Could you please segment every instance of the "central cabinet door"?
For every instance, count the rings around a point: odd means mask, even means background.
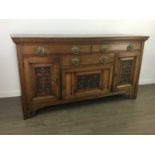
[[[102,66],[98,66],[94,67],[95,66],[85,67],[75,67],[67,69],[63,69],[62,74],[62,88],[63,92],[62,93],[63,99],[68,99],[84,97],[101,96],[111,91],[112,80],[113,66],[111,65],[106,65]]]
[[[24,71],[25,77],[25,84],[26,88],[25,89],[27,98],[26,98],[28,103],[42,103],[58,100],[59,98],[60,91],[59,88],[60,81],[59,76],[59,65],[58,58],[54,57],[28,57],[24,58],[24,67],[25,73]]]

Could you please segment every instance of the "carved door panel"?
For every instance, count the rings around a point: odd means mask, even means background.
[[[111,91],[112,81],[113,66],[111,65],[104,65],[106,66],[94,67],[87,67],[75,68],[65,69],[62,71],[62,75],[63,79],[62,78],[63,85],[62,83],[63,91],[63,98],[66,99],[77,98],[91,96],[95,96],[99,95],[101,96]]]
[[[24,61],[25,80],[26,86],[26,98],[28,102],[34,103],[38,103],[47,101],[51,101],[59,99],[59,68],[58,59],[54,58],[49,58],[51,57],[45,58],[32,57],[30,58],[25,58]]]
[[[138,63],[139,55],[137,51],[137,53],[135,52],[131,53],[133,52],[127,52],[125,53],[119,53],[116,57],[115,71],[113,72],[115,72],[114,83],[114,88],[115,92],[117,90],[126,90],[130,88],[133,89],[136,83],[137,78],[138,74]]]

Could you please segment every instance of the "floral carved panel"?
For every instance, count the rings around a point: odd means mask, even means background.
[[[130,83],[131,81],[131,77],[133,65],[133,62],[135,61],[131,60],[124,60],[126,61],[121,61],[121,65],[120,80],[120,84]]]
[[[77,90],[90,89],[94,88],[98,88],[100,83],[100,74],[99,73],[97,74],[93,74],[79,75],[77,77]]]
[[[36,90],[35,92],[36,96],[43,96],[50,95],[51,93],[51,70],[49,69],[52,69],[48,66],[46,67],[37,67],[33,68],[35,69],[35,82],[36,80],[35,85]]]

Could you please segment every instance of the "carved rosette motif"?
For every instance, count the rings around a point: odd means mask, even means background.
[[[35,67],[35,74],[36,84],[35,82],[36,86],[36,96],[43,96],[50,95],[51,93],[51,74],[50,67]]]
[[[94,88],[98,88],[99,87],[100,79],[100,74],[91,74],[87,75],[78,75],[77,78],[77,90],[88,89]]]
[[[122,84],[126,83],[130,83],[131,81],[131,76],[133,64],[133,60],[124,60],[126,61],[122,61],[121,64],[121,70],[120,83]]]

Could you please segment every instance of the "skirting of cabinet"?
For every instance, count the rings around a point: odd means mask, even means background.
[[[24,36],[20,35],[16,36],[11,37],[16,44],[19,64],[20,79],[22,91],[22,102],[24,119],[32,117],[38,109],[52,105],[63,104],[85,100],[120,94],[123,94],[130,98],[136,98],[140,71],[143,53],[144,42],[149,38],[146,36],[115,36],[111,37],[105,36],[101,37],[95,36],[97,37],[54,37],[50,36],[46,37]]]
[[[108,93],[103,96],[104,95],[97,95],[93,96],[83,97],[76,99],[69,99],[56,101],[51,103],[50,101],[44,102],[46,103],[42,103],[32,104],[31,107],[31,111],[27,111],[24,116],[24,119],[27,119],[32,117],[38,113],[36,112],[40,109],[45,108],[51,106],[65,104],[75,104],[73,103],[83,101],[88,100],[86,101],[91,100],[101,98],[112,96],[119,95],[123,95],[128,98],[130,99],[134,99],[137,97],[132,94],[134,93],[126,92],[126,93],[123,91],[119,91],[121,92],[113,93]]]

